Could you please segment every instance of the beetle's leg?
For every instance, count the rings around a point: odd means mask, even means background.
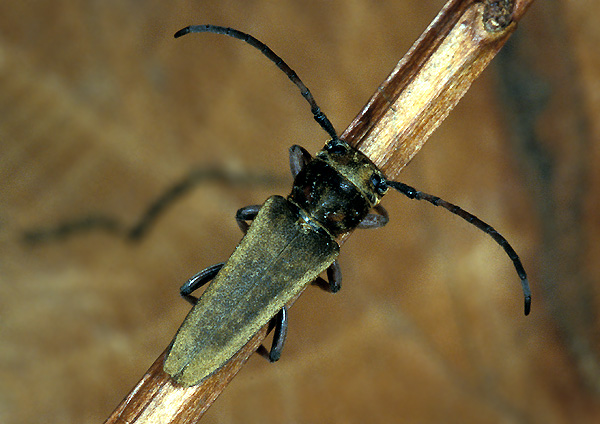
[[[317,278],[312,284],[317,286],[324,290],[333,293],[337,293],[341,288],[342,278],[341,267],[336,259],[327,269],[327,281],[320,277]],[[388,223],[389,219],[388,213],[382,205],[378,205],[373,209],[378,213],[369,213],[357,227],[363,229],[372,229],[382,227]]]
[[[292,145],[289,150],[290,158],[289,156],[290,165],[290,169],[294,180],[298,174],[302,169],[312,158],[312,157],[308,151],[302,147],[298,145]]]
[[[388,223],[389,219],[388,213],[384,207],[380,205],[374,206],[374,209],[377,213],[370,213],[358,224],[357,228],[362,229],[372,229],[379,228],[384,226]]]
[[[251,221],[255,219],[262,205],[251,205],[240,209],[236,213],[236,220],[238,225],[245,235],[247,231],[250,226],[247,221]]]
[[[224,265],[226,263],[219,263],[209,267],[201,271],[189,279],[185,284],[181,286],[180,291],[180,295],[189,302],[194,305],[198,302],[198,298],[190,294],[214,278]]]
[[[271,325],[275,327],[271,349],[267,353],[267,349],[261,344],[257,350],[259,354],[267,359],[271,362],[275,362],[280,359],[287,333],[288,323],[287,312],[287,308],[284,306],[271,321]]]
[[[320,277],[314,280],[312,284],[317,286],[322,289],[331,293],[337,293],[341,289],[342,277],[341,268],[338,261],[336,259],[327,269],[327,281]]]

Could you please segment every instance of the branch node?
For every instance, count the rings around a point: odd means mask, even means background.
[[[514,1],[510,0],[486,0],[484,3],[483,24],[487,32],[498,32],[504,30],[512,22],[512,18],[514,7]]]

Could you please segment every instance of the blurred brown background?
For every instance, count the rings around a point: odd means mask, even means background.
[[[271,193],[287,194],[290,183],[286,149],[295,142],[314,152],[326,141],[326,135],[314,122],[295,86],[258,52],[240,42],[215,35],[191,36],[175,41],[171,34],[190,23],[214,23],[248,31],[267,43],[299,73],[340,133],[443,5],[444,1],[176,1],[166,2],[59,0],[52,2],[1,2],[0,16],[0,423],[98,423],[104,420],[167,345],[190,307],[178,297],[178,288],[192,273],[227,258],[241,236],[232,216],[239,207],[264,201]],[[536,2],[505,49],[402,175],[404,181],[456,203],[494,225],[514,244],[530,274],[534,298],[531,317],[523,318],[521,293],[514,269],[500,248],[486,236],[445,212],[391,193],[384,201],[392,220],[385,230],[357,232],[342,250],[343,290],[335,296],[310,288],[291,310],[289,337],[281,361],[274,366],[254,355],[211,409],[202,422],[392,423],[591,423],[600,421],[600,357],[598,313],[600,175],[597,168],[600,106],[600,7],[595,1],[561,2],[548,0]],[[194,170],[221,169],[249,180],[260,174],[274,177],[276,182],[251,184],[206,179],[175,200],[137,244],[117,234],[115,226],[133,226],[152,201]]]

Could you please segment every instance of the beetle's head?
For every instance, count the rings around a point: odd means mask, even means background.
[[[356,187],[367,200],[370,204],[371,208],[377,205],[388,189],[385,177],[381,171],[363,154],[359,151],[353,148],[344,141],[339,139],[333,139],[316,155],[333,167]]]

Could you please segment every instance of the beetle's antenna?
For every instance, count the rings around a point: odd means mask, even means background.
[[[440,198],[417,190],[416,189],[401,182],[387,181],[387,185],[395,189],[401,193],[412,199],[425,200],[436,206],[440,206],[469,222],[493,238],[505,251],[512,261],[521,280],[522,289],[524,294],[524,307],[525,315],[529,315],[531,303],[531,293],[525,270],[516,252],[505,238],[492,227],[475,216],[459,207]]]
[[[264,43],[250,35],[232,28],[212,25],[196,25],[189,26],[178,31],[174,34],[175,39],[189,33],[197,33],[208,32],[225,35],[242,40],[256,48],[286,74],[291,81],[300,89],[302,95],[310,105],[312,114],[317,122],[335,141],[339,138],[333,126],[327,117],[320,109],[313,97],[310,91],[297,75],[287,64]]]

